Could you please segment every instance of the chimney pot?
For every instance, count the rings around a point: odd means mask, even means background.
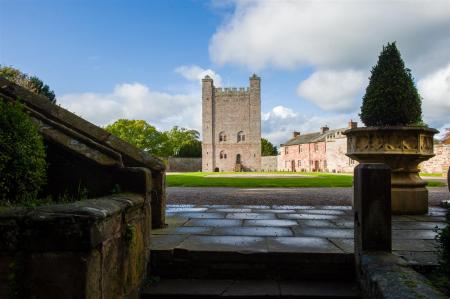
[[[323,134],[328,131],[329,131],[329,128],[326,124],[325,126],[320,128],[321,134]]]
[[[293,138],[295,138],[299,136],[300,136],[300,132],[296,131],[294,131],[293,134]]]

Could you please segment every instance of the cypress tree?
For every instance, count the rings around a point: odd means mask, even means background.
[[[360,118],[366,126],[393,126],[422,125],[421,99],[413,80],[410,69],[406,68],[394,41],[384,46],[377,63],[372,69],[369,84],[366,89],[362,104]]]

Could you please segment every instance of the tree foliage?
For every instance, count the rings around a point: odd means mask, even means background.
[[[261,138],[261,155],[264,156],[270,156],[277,155],[278,153],[277,147],[275,146],[265,138]]]
[[[30,200],[35,200],[40,187],[46,182],[46,171],[45,150],[42,138],[38,132],[36,126],[18,104],[6,102],[0,99],[0,201],[4,203],[18,203]]]
[[[153,126],[142,120],[135,120],[120,119],[104,128],[109,132],[141,149],[142,149],[155,156],[166,158],[170,156],[189,157],[197,157],[201,156],[201,143],[198,139],[200,135],[198,131],[181,128],[177,126],[168,131],[159,131]]]
[[[155,156],[164,157],[167,143],[167,136],[163,133],[159,132],[155,127],[142,120],[134,120],[120,119],[105,128],[107,131],[118,137]]]
[[[421,99],[415,86],[413,78],[409,69],[405,67],[404,63],[396,46],[395,42],[386,44],[379,56],[377,64],[372,68],[370,80],[363,98],[360,117],[366,126],[422,125]]]
[[[42,95],[48,98],[52,103],[56,103],[56,99],[54,91],[50,89],[48,85],[44,84],[42,80],[35,76],[30,76],[24,73],[19,70],[12,67],[6,66],[0,66],[0,76],[5,78],[37,94]]]
[[[179,157],[201,157],[202,155],[202,145],[200,141],[198,140],[192,140],[186,142],[182,144],[176,156]]]
[[[168,139],[167,150],[167,156],[180,156],[180,150],[184,147],[186,148],[183,150],[188,150],[189,147],[196,146],[193,142],[197,140],[197,142],[200,135],[198,131],[179,127],[175,126],[170,130],[165,132]],[[201,151],[201,144],[200,146],[200,153]]]

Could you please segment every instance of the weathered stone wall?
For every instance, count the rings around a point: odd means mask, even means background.
[[[169,157],[168,162],[167,171],[170,172],[191,172],[202,171],[202,158],[194,158],[174,157]]]
[[[340,173],[351,173],[356,165],[358,165],[358,162],[346,156],[345,154],[347,151],[347,138],[344,136],[340,137],[327,140],[326,148],[327,172]]]
[[[427,161],[421,163],[419,166],[422,172],[429,173],[441,173],[446,174],[448,168],[450,164],[450,144],[434,144],[434,150],[435,156]]]
[[[278,156],[262,156],[261,159],[261,171],[277,171],[278,167]]]
[[[227,88],[225,89],[214,87],[213,80],[208,77],[203,78],[202,91],[202,133],[203,138],[202,147],[202,170],[211,172],[216,170],[221,171],[233,171],[237,163],[237,157],[240,156],[240,160],[243,170],[250,171],[260,171],[261,163],[261,123],[260,100],[260,78],[253,75],[250,79],[250,87],[246,89]],[[241,132],[245,135],[245,140],[238,140],[238,133]],[[226,140],[220,140],[221,133],[226,136]]]
[[[17,209],[3,210],[0,215],[0,298],[99,298],[139,298],[141,284],[146,274],[150,250],[151,214],[150,197],[134,194],[118,194],[98,199],[87,200],[65,205],[44,206],[33,209]]]

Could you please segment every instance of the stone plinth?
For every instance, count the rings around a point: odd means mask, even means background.
[[[418,167],[419,163],[429,159],[434,156],[433,149],[433,137],[438,131],[434,129],[419,127],[369,127],[351,129],[344,132],[347,137],[347,156],[361,163],[383,163],[388,165],[391,169],[392,173],[391,177],[392,193],[392,213],[397,214],[423,214],[428,212],[428,191],[426,188],[426,182],[420,178]]]
[[[119,194],[98,199],[87,200],[69,204],[46,206],[30,209],[6,209],[0,212],[0,298],[138,298],[142,282],[146,275],[150,247],[151,215],[150,199],[141,195],[131,194]]]

